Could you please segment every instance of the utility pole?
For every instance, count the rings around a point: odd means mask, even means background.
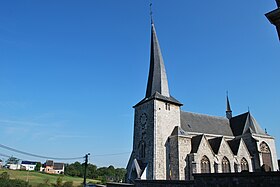
[[[91,154],[89,153],[85,155],[85,166],[84,175],[84,179],[83,183],[84,187],[86,187],[86,180],[87,172],[88,160],[88,156]]]

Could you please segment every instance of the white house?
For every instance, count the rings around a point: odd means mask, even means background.
[[[35,170],[35,169],[37,162],[29,161],[22,161],[21,164],[21,169],[23,169],[31,171]]]

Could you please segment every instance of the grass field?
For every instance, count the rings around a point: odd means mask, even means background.
[[[4,172],[7,172],[9,175],[11,180],[12,179],[18,179],[26,181],[28,181],[31,186],[32,184],[32,187],[36,187],[40,184],[44,184],[48,181],[49,184],[56,184],[57,179],[58,177],[62,177],[63,183],[69,181],[73,181],[73,186],[81,186],[79,185],[83,182],[83,178],[66,176],[63,175],[47,174],[31,171],[23,171],[15,170],[1,169],[0,172],[0,174]],[[97,180],[87,179],[87,182],[95,183],[99,183],[101,182]]]

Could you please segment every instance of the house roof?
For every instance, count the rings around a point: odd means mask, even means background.
[[[39,162],[29,161],[22,161],[21,164],[31,165],[35,165]]]
[[[54,164],[53,160],[47,160],[45,164],[45,166],[53,166]]]
[[[233,134],[229,124],[229,120],[227,118],[212,116],[207,115],[181,111],[181,128],[187,132],[194,132],[206,134],[213,134],[225,136],[233,136]]]
[[[64,166],[64,163],[54,163],[53,168],[55,170],[62,170]]]
[[[218,154],[219,149],[222,141],[223,137],[216,137],[218,138],[209,139],[208,141],[212,149],[215,154]]]

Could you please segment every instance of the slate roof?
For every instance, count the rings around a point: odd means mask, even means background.
[[[235,139],[228,141],[228,143],[234,155],[237,155],[239,148],[241,140],[240,137],[239,139]]]
[[[177,105],[182,106],[183,104],[181,103],[173,97],[172,96],[168,97],[164,96],[157,92],[156,91],[153,95],[147,98],[145,98],[138,103],[133,107],[135,107],[139,105],[144,103],[153,99],[160,100],[166,102],[172,103]]]
[[[156,92],[157,92],[164,96],[169,97],[169,91],[167,79],[166,72],[163,59],[160,48],[154,24],[152,22],[151,33],[151,43],[150,62],[150,66],[148,80],[146,92],[146,98],[148,98],[151,96]]]
[[[245,123],[247,119],[248,112],[243,114],[242,114],[234,117],[230,119],[230,126],[235,137],[236,136],[241,135],[243,132],[243,128],[244,130]]]
[[[233,134],[229,124],[229,120],[227,118],[211,116],[203,114],[192,113],[190,112],[185,112],[181,111],[181,127],[184,131],[188,132],[192,132],[208,134],[212,134],[226,136],[233,136]]]
[[[218,154],[219,149],[223,138],[221,137],[216,137],[218,138],[209,139],[208,141],[212,149],[215,154]]]
[[[191,141],[192,147],[191,153],[197,153],[198,149],[202,139],[203,135],[200,135],[192,137]]]
[[[267,135],[264,130],[263,130],[255,119],[250,113],[251,112],[246,112],[246,113],[236,116],[230,119],[230,126],[235,137],[236,136],[237,136],[248,133],[254,133],[258,134]]]
[[[173,130],[171,134],[172,136],[177,135],[186,135],[186,133],[181,127],[177,126],[173,129]]]

